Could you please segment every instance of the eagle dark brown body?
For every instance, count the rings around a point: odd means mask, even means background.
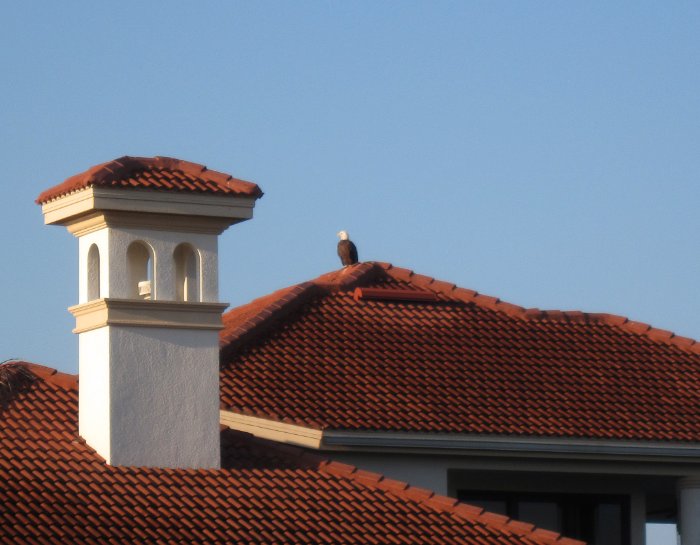
[[[347,232],[341,230],[338,234],[341,240],[338,242],[337,251],[343,265],[344,266],[354,265],[354,264],[358,263],[358,252],[356,246],[349,238]]]

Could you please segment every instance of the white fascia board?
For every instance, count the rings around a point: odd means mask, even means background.
[[[237,222],[252,218],[256,199],[252,197],[229,195],[203,194],[184,192],[172,192],[144,189],[105,188],[92,186],[58,198],[43,204],[42,210],[46,224],[61,224],[74,218],[82,216],[94,210],[108,210],[207,217],[228,218]]]
[[[249,433],[257,437],[283,443],[291,444],[315,449],[319,449],[321,445],[322,431],[286,423],[234,413],[226,410],[220,410],[220,423],[230,428],[236,430]]]
[[[231,195],[203,194],[184,192],[168,192],[144,189],[140,190],[93,188],[96,209],[161,213],[221,217],[240,219],[251,219],[256,198]]]
[[[206,329],[219,330],[223,328],[221,315],[229,303],[211,303],[103,298],[73,306],[68,309],[76,319],[76,327],[72,332],[81,333],[107,326],[175,328],[173,329]]]

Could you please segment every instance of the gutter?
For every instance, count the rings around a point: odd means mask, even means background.
[[[526,455],[564,455],[586,457],[622,457],[636,458],[649,457],[700,463],[700,442],[682,443],[678,442],[546,437],[504,436],[490,436],[480,435],[344,430],[321,430],[220,410],[220,422],[230,428],[248,433],[261,438],[324,451],[422,453],[449,455],[517,454]]]
[[[697,458],[700,462],[700,443],[675,443],[659,441],[638,441],[597,439],[470,435],[462,434],[428,434],[416,433],[349,431],[328,430],[323,432],[322,444],[333,449],[341,447],[345,450],[398,450],[441,451],[445,454],[459,454],[491,452],[557,454],[602,455],[647,456],[670,458]]]

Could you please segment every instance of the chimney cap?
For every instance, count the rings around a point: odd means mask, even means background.
[[[157,156],[152,158],[124,156],[95,166],[83,172],[73,176],[41,193],[36,200],[36,204],[43,204],[73,192],[93,186],[111,188],[148,189],[171,192],[201,193],[225,196],[235,196],[261,198],[264,192],[255,184],[217,171],[209,170],[206,166],[174,158]]]

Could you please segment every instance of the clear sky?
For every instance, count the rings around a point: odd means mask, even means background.
[[[628,316],[689,337],[700,338],[700,215],[700,4],[696,2],[180,2],[44,2],[4,2],[0,7],[0,156],[2,160],[2,320],[0,358],[21,357],[73,372],[77,369],[77,343],[66,307],[77,302],[77,242],[63,228],[43,226],[39,207],[32,203],[40,191],[92,165],[123,155],[166,155],[194,161],[258,183],[267,194],[257,206],[255,219],[226,231],[221,240],[221,299],[234,305],[338,267],[335,232],[345,228],[359,247],[360,259],[387,261],[528,307],[605,311]]]

